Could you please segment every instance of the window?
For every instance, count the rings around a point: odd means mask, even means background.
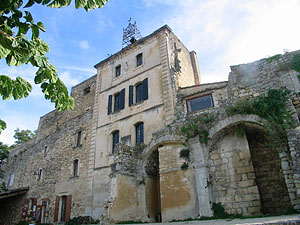
[[[146,78],[140,83],[136,84],[135,89],[135,102],[137,103],[142,101],[148,99],[148,78]],[[135,86],[131,85],[129,87],[129,105],[130,107],[133,103],[133,99],[134,91],[133,93],[134,87]]]
[[[119,93],[115,95],[114,98],[115,102],[114,103],[114,111],[120,110],[121,100],[121,94]]]
[[[120,91],[120,92],[115,94],[114,97],[114,111],[118,111],[122,109],[124,109],[125,103],[125,88]],[[113,100],[112,95],[109,95],[108,104],[108,115],[112,113],[112,103],[113,105],[112,100]]]
[[[139,122],[141,123],[136,124],[136,145],[140,145],[140,144],[144,143],[144,133],[143,122]]]
[[[114,131],[113,134],[113,142],[112,149],[112,153],[114,153],[114,149],[115,147],[119,142],[119,131],[117,130],[118,131]]]
[[[121,65],[118,65],[115,69],[115,77],[119,77],[121,74]]]
[[[60,222],[66,222],[66,208],[67,196],[61,196],[61,200],[60,213]]]
[[[39,182],[42,178],[42,169],[39,169],[37,173],[37,179]]]
[[[138,54],[136,57],[137,67],[142,65],[143,63],[143,57],[142,53]]]
[[[136,102],[139,102],[143,100],[143,87],[142,83],[141,83],[137,85],[136,88]]]
[[[73,175],[74,177],[78,176],[79,172],[78,174],[79,170],[79,160],[77,159],[76,158],[73,162]]]
[[[82,131],[79,131],[77,134],[77,140],[76,145],[79,146],[81,145],[81,143]]]
[[[187,99],[187,104],[188,112],[191,112],[208,108],[213,107],[213,104],[212,95],[207,95],[205,96],[198,97],[188,100]]]
[[[10,177],[9,182],[9,187],[13,186],[14,180],[14,175],[13,173]]]
[[[44,157],[48,156],[47,155],[47,151],[48,147],[46,145],[44,148]]]
[[[88,95],[86,94],[90,93],[90,87],[88,87],[84,89],[84,95]]]

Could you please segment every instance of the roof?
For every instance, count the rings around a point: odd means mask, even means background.
[[[19,188],[7,191],[7,192],[0,193],[0,200],[3,199],[16,196],[25,194],[29,189],[29,187],[21,187],[23,188]]]
[[[100,65],[110,60],[120,53],[129,49],[132,48],[132,47],[144,42],[146,40],[150,38],[163,30],[167,29],[168,30],[171,32],[172,32],[171,28],[167,25],[165,25],[161,27],[149,35],[145,37],[138,40],[132,44],[129,45],[122,49],[118,52],[105,59],[101,61],[95,65],[93,66],[96,68]]]

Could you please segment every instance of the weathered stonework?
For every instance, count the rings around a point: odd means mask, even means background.
[[[16,188],[29,187],[28,191],[15,197],[0,197],[1,206],[10,201],[9,209],[0,206],[0,222],[10,223],[21,219],[22,210],[28,212],[30,205],[24,209],[30,198],[31,204],[36,205],[35,214],[45,208],[47,213],[35,220],[42,222],[61,222],[77,216],[89,216],[95,219],[100,219],[102,224],[124,221],[161,222],[206,216],[213,216],[212,203],[221,203],[227,213],[242,214],[247,216],[276,213],[284,213],[288,208],[300,209],[300,133],[299,122],[300,106],[298,73],[289,67],[289,63],[296,52],[286,53],[277,60],[269,62],[265,59],[247,64],[232,66],[228,81],[209,84],[199,84],[200,79],[195,52],[190,52],[172,32],[168,26],[164,26],[152,34],[130,45],[96,65],[97,75],[72,88],[72,94],[76,101],[75,110],[68,112],[51,112],[41,118],[36,138],[17,147],[11,152],[8,162],[2,167],[6,172],[5,181],[11,192]],[[272,145],[270,136],[264,126],[265,120],[256,115],[239,114],[229,117],[225,108],[243,98],[252,98],[267,93],[269,89],[283,89],[290,90],[286,107],[295,121],[287,132],[288,146],[280,147]],[[193,124],[206,131],[207,137],[201,140],[197,135],[188,138],[180,128]],[[212,115],[213,120],[201,125],[196,121],[205,114]],[[141,53],[143,63],[138,66],[136,60]],[[121,74],[116,75],[116,69],[121,65]],[[182,150],[189,155],[181,155]],[[62,204],[67,205],[64,212]],[[74,170],[76,163],[78,168]]]

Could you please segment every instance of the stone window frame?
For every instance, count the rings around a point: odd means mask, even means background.
[[[213,93],[206,93],[208,94],[199,95],[188,98],[187,98],[185,102],[186,102],[186,108],[188,113],[193,113],[193,112],[205,110],[210,108],[214,108],[214,104]],[[200,109],[194,110],[191,109],[190,101],[194,100],[195,99],[200,99],[205,97],[209,96],[210,96],[210,103],[211,103],[209,107],[205,107]]]
[[[91,89],[91,87],[89,86],[85,88],[84,87],[83,94],[84,95],[86,95],[90,93]]]
[[[36,177],[37,181],[41,181],[43,178],[43,169],[41,168],[39,168],[36,175],[37,175],[37,179]]]
[[[83,143],[84,135],[84,129],[80,129],[76,131],[73,135],[73,142],[72,144],[73,148],[81,148]]]

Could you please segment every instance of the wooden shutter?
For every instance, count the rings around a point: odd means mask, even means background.
[[[71,203],[72,195],[68,195],[66,201],[66,211],[65,218],[65,222],[68,222],[70,220],[71,208]]]
[[[142,84],[143,86],[142,91],[143,95],[142,99],[144,100],[148,99],[148,78],[147,78],[143,80]]]
[[[134,89],[133,85],[130,85],[129,88],[129,105],[130,107],[133,103],[133,89]]]
[[[125,105],[125,88],[121,90],[120,95],[120,109],[124,109]]]
[[[58,222],[58,218],[59,206],[60,197],[58,196],[56,196],[55,208],[54,215],[54,222]]]
[[[109,95],[108,104],[108,116],[112,111],[112,95]]]

